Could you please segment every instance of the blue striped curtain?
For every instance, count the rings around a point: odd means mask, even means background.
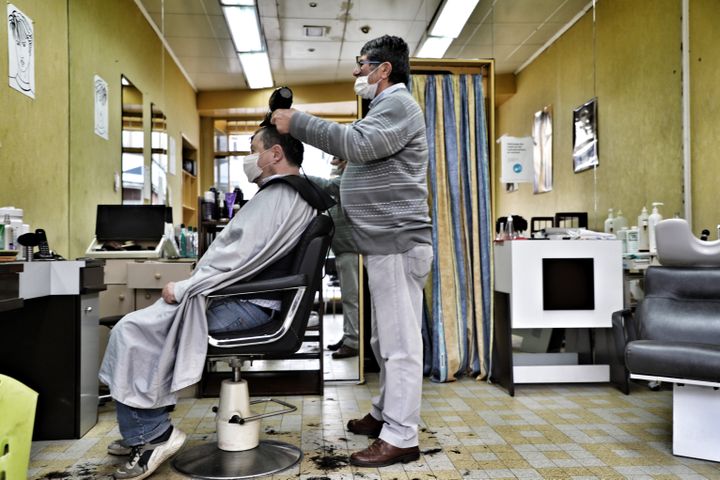
[[[492,240],[488,140],[484,104],[482,75],[413,75],[412,80],[412,93],[425,112],[429,155],[428,177],[430,209],[433,222],[434,265],[425,292],[425,306],[423,332],[425,352],[425,374],[435,381],[451,381],[461,375],[487,376],[492,332],[491,309],[491,244]]]

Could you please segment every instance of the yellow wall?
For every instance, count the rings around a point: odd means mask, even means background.
[[[94,233],[96,205],[101,203],[118,204],[122,193],[114,191],[114,174],[120,171],[121,92],[120,77],[125,74],[143,94],[146,164],[150,163],[150,103],[158,104],[167,117],[168,132],[177,145],[176,175],[168,175],[176,222],[181,218],[181,165],[182,135],[199,148],[199,120],[196,105],[196,94],[163,48],[160,41],[132,0],[70,0],[66,1],[17,0],[13,3],[34,21],[35,37],[36,97],[34,101],[2,84],[0,134],[0,206],[11,205],[24,209],[25,223],[46,229],[50,247],[69,259],[83,255]],[[93,78],[97,74],[109,84],[109,140],[94,134],[94,115]],[[0,78],[7,78],[7,50],[0,47]],[[1,21],[0,38],[7,38],[7,24]]]
[[[519,192],[507,193],[499,181],[500,157],[495,162],[496,215],[520,214],[529,220],[532,216],[550,215],[559,211],[588,211],[590,228],[601,229],[609,208],[621,209],[633,226],[641,208],[653,201],[664,201],[663,215],[683,214],[682,193],[681,73],[681,0],[646,0],[624,1],[597,1],[596,22],[593,27],[592,10],[517,76],[517,93],[497,109],[497,135],[531,136],[533,113],[551,104],[553,112],[553,192],[536,195],[532,194],[532,184],[520,184]],[[575,174],[572,165],[572,111],[594,96],[598,97],[599,168]]]
[[[715,239],[715,228],[720,222],[720,215],[718,207],[718,179],[720,179],[720,150],[717,145],[720,137],[720,54],[717,31],[720,20],[720,7],[717,0],[691,0],[690,5],[690,44],[691,132],[693,212],[693,229],[696,234],[706,227],[712,232],[711,238]]]
[[[181,133],[195,146],[199,148],[199,123],[196,106],[196,95],[171,58],[166,54],[159,39],[132,0],[69,0],[70,62],[72,66],[70,72],[70,175],[71,235],[70,248],[71,256],[82,255],[94,233],[96,205],[102,203],[118,204],[121,200],[121,191],[115,192],[113,186],[114,174],[121,170],[121,97],[120,79],[123,74],[143,93],[143,123],[145,131],[145,162],[148,169],[150,162],[150,104],[155,103],[167,117],[168,134],[174,138],[177,148],[176,175],[168,175],[168,184],[171,188],[174,219],[179,224],[182,213],[180,153],[182,149]],[[109,140],[104,139],[94,134],[93,127],[94,115],[92,81],[96,73],[109,83]]]
[[[65,2],[49,2],[41,0],[14,0],[13,4],[34,21],[35,86],[36,92],[34,100],[8,87],[7,21],[0,22],[0,38],[2,42],[0,49],[0,206],[13,205],[24,210],[24,220],[34,228],[45,228],[50,246],[63,254],[68,253],[69,203],[68,183],[69,179],[68,150],[68,83],[67,14]],[[3,3],[2,14],[6,20],[6,7]]]

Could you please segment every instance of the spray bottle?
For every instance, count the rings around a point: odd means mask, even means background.
[[[638,221],[637,225],[638,229],[638,246],[640,252],[645,252],[649,251],[649,241],[648,234],[649,236],[648,223],[648,212],[645,206],[643,205],[641,213],[638,217]]]
[[[608,212],[608,216],[604,223],[604,232],[607,233],[614,233],[614,227],[613,229],[614,224],[613,219],[614,221],[613,209],[609,207]]]
[[[652,204],[653,208],[651,213],[648,218],[649,244],[649,250],[651,254],[656,254],[657,252],[655,232],[655,227],[663,218],[659,212],[657,207],[665,204],[661,202],[653,202]]]

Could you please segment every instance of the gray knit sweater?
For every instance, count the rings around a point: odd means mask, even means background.
[[[431,224],[428,212],[426,175],[428,162],[428,150],[423,113],[403,84],[384,92],[370,103],[369,114],[348,126],[324,120],[302,112],[295,112],[291,119],[290,134],[300,140],[348,161],[342,180],[340,191],[342,206],[352,227],[353,236],[361,254],[387,254],[402,253],[419,244],[431,244]]]

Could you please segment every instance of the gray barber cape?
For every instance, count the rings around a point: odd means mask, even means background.
[[[208,331],[206,316],[206,297],[211,292],[258,273],[290,251],[296,244],[307,226],[315,215],[315,210],[289,185],[278,183],[261,190],[242,208],[216,238],[198,263],[189,279],[176,283],[174,291],[178,304],[167,304],[161,299],[149,307],[128,314],[113,328],[99,374],[100,380],[108,385],[113,399],[133,407],[152,408],[176,404],[176,391],[200,381],[207,353]]]

